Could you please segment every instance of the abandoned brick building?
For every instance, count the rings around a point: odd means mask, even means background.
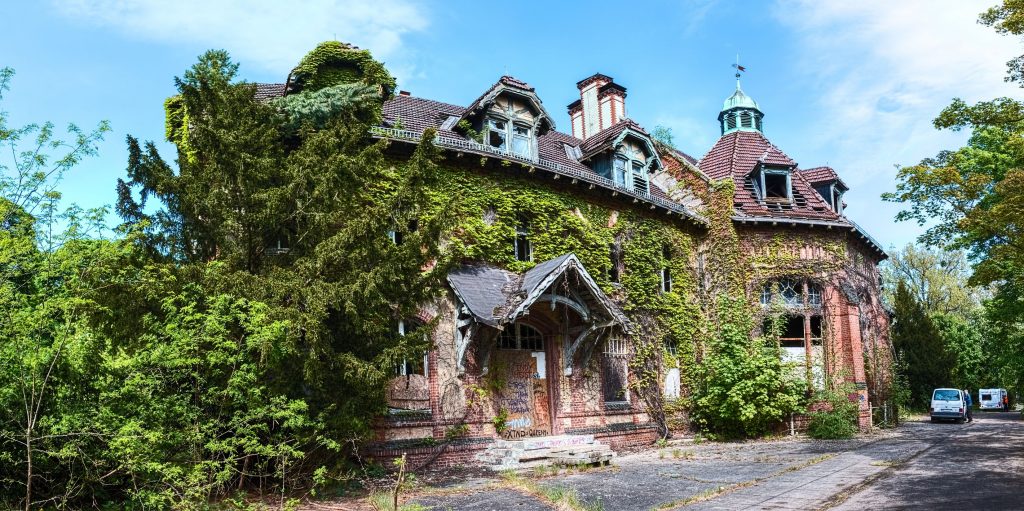
[[[627,89],[606,75],[596,74],[576,83],[581,97],[568,106],[571,134],[560,132],[533,87],[506,75],[467,105],[452,105],[401,93],[384,102],[384,123],[373,135],[390,140],[389,152],[396,158],[408,157],[427,129],[435,129],[451,188],[469,212],[455,236],[465,261],[448,275],[448,293],[398,325],[401,332],[434,319],[430,351],[399,366],[387,392],[391,412],[382,421],[370,455],[385,457],[407,453],[416,460],[437,455],[432,446],[458,429],[459,441],[450,443],[439,462],[454,463],[470,460],[499,438],[596,438],[617,448],[654,441],[657,431],[628,383],[633,345],[642,332],[628,311],[655,302],[668,314],[693,314],[685,296],[701,283],[700,255],[710,230],[700,189],[719,179],[735,183],[732,222],[740,238],[744,264],[749,264],[748,298],[768,309],[784,311],[783,347],[786,357],[801,364],[809,380],[820,386],[826,377],[855,383],[862,427],[869,427],[872,390],[885,383],[889,367],[888,318],[881,305],[878,263],[886,257],[879,245],[843,214],[844,182],[828,167],[802,169],[763,135],[762,110],[737,86],[719,115],[722,136],[700,161],[657,141],[626,114]],[[680,396],[680,363],[665,363],[660,388],[667,399]],[[260,86],[259,95],[280,95],[283,87]],[[664,347],[669,357],[684,338]]]

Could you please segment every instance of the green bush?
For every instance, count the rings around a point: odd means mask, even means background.
[[[858,407],[856,402],[849,399],[849,392],[844,388],[823,393],[818,399],[827,402],[828,408],[817,411],[811,413],[808,428],[808,435],[817,439],[844,439],[853,437],[857,431],[857,417]]]

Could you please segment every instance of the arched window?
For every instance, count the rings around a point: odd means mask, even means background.
[[[731,113],[726,115],[726,129],[735,129],[736,127],[736,118],[735,114]]]
[[[544,351],[544,340],[542,335],[535,329],[527,325],[518,322],[508,326],[499,334],[498,341],[498,347],[501,349],[514,349],[536,351]]]
[[[798,306],[802,305],[802,283],[793,279],[781,279],[779,282],[779,288],[780,294],[785,305],[790,306]]]
[[[741,122],[741,126],[747,128],[753,127],[752,116],[750,112],[743,112],[740,117]]]

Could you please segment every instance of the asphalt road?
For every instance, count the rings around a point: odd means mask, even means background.
[[[832,509],[862,511],[870,509],[968,509],[973,510],[1024,509],[1024,423],[1019,412],[976,412],[974,422],[967,424],[940,423],[920,425],[921,438],[928,442],[930,446],[869,480]]]
[[[817,441],[802,437],[742,442],[679,443],[618,457],[614,467],[550,476],[527,471],[523,476],[537,483],[533,491],[503,483],[500,477],[484,478],[443,488],[423,490],[407,499],[428,509],[481,511],[562,509],[538,495],[544,489],[574,492],[580,504],[605,511],[668,510],[726,511],[745,510],[791,510],[960,509],[973,510],[1024,509],[1024,423],[1019,412],[1002,413],[976,413],[973,424],[930,423],[927,418],[907,423],[895,430],[881,430],[849,440]],[[309,509],[353,509],[353,507],[317,507]]]

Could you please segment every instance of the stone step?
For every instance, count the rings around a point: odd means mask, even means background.
[[[557,435],[546,437],[536,437],[513,440],[496,440],[483,452],[477,454],[476,459],[496,471],[527,468],[554,464],[571,465],[608,463],[616,455],[609,447],[596,441],[592,435]]]

